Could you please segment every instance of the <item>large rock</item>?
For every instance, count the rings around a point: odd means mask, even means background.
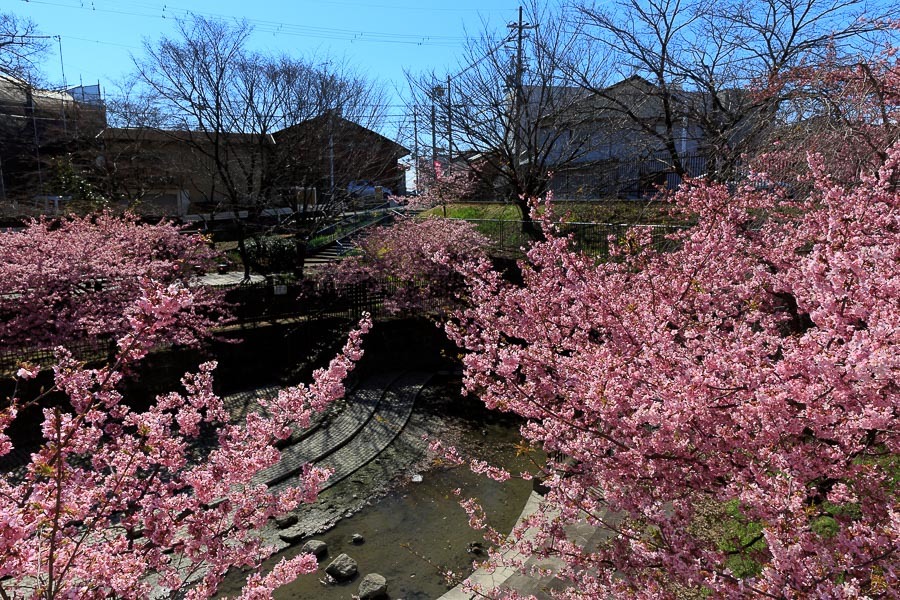
[[[358,566],[356,561],[346,554],[342,553],[333,560],[326,568],[326,573],[338,580],[348,580],[353,578],[358,572]]]
[[[310,534],[309,533],[305,525],[299,524],[283,530],[279,533],[279,537],[285,542],[289,544],[294,544],[299,542]]]
[[[328,552],[327,544],[324,541],[312,539],[304,543],[300,550],[301,553],[307,553],[315,555],[317,559],[323,558]]]
[[[358,595],[361,600],[371,600],[386,596],[387,592],[387,583],[385,578],[381,575],[376,573],[365,575],[359,586]]]
[[[276,517],[275,521],[279,529],[284,529],[293,526],[297,524],[299,520],[298,516],[295,514],[291,514],[278,517]]]

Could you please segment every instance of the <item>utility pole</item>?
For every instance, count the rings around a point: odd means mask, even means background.
[[[328,109],[328,132],[329,170],[330,188],[329,201],[333,202],[336,192],[335,169],[335,156],[334,139],[335,117],[335,110],[341,110],[339,109]]]
[[[66,110],[66,105],[67,83],[65,73],[62,47],[61,40],[61,36],[54,36],[58,42],[60,62],[61,73],[63,81],[63,92],[60,96],[61,100],[62,117],[64,132],[67,136],[68,132],[68,128]],[[74,103],[74,96],[73,101]]]
[[[519,159],[521,138],[523,98],[523,74],[524,68],[523,47],[524,31],[528,29],[534,29],[538,26],[523,22],[523,8],[520,4],[518,11],[518,22],[506,25],[510,29],[516,29],[516,57],[513,98],[513,136],[514,160],[517,166]]]
[[[439,85],[433,85],[430,91],[431,105],[431,130],[432,152],[432,169],[434,169],[436,176],[437,172],[436,164],[438,164],[437,139],[436,108],[437,98],[444,95],[445,89]]]
[[[451,170],[453,141],[452,132],[452,111],[451,88],[451,78],[449,74],[447,77],[447,136],[448,140],[447,163],[447,173]]]
[[[432,161],[431,168],[434,169],[437,162],[436,133],[436,111],[435,106],[434,95],[432,92],[431,115],[431,131]]]
[[[420,164],[419,157],[418,134],[417,111],[417,105],[413,105],[413,127],[414,131],[413,168],[415,169],[414,182],[416,192],[420,192],[419,185],[419,172]]]

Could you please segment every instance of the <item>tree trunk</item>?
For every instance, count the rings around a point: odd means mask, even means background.
[[[245,229],[243,224],[238,217],[235,221],[237,233],[238,250],[241,260],[244,273],[243,278],[243,282],[249,282],[251,278],[251,269],[250,258],[247,251],[245,240]]]
[[[541,228],[532,218],[529,203],[527,200],[517,196],[513,201],[520,212],[521,218],[521,233],[528,239],[532,241],[544,241],[545,237]]]

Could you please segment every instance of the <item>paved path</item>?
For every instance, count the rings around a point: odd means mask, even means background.
[[[349,246],[340,246],[336,244],[332,244],[315,251],[305,258],[305,267],[310,268],[315,268],[337,262],[345,258],[348,251],[353,249]]]
[[[244,419],[252,412],[258,411],[260,406],[256,399],[263,398],[273,398],[277,395],[281,388],[277,386],[266,386],[268,387],[257,388],[234,393],[222,397],[223,405],[232,422]]]
[[[568,586],[566,581],[556,578],[554,574],[564,566],[563,561],[556,557],[542,558],[534,556],[526,559],[522,570],[511,567],[501,567],[491,570],[479,569],[466,579],[477,587],[478,592],[466,592],[461,584],[440,597],[439,600],[470,600],[481,598],[493,590],[512,590],[524,596],[533,596],[539,600],[551,600],[551,591],[564,589]],[[610,530],[596,527],[582,521],[565,526],[567,538],[583,548],[595,548],[608,539],[612,534]],[[517,521],[517,525],[529,516],[542,508],[543,496],[533,491]],[[504,562],[520,561],[525,557],[514,548],[503,554]],[[533,540],[537,530],[529,529],[522,535],[525,540]],[[546,569],[543,576],[526,574],[532,568]]]
[[[383,397],[369,420],[351,440],[328,456],[317,462],[321,466],[331,467],[335,471],[325,485],[323,489],[333,486],[372,460],[393,442],[408,421],[412,413],[415,401],[422,388],[432,376],[429,372],[410,372],[395,380],[389,388],[385,390]]]
[[[223,273],[207,273],[198,277],[198,281],[204,285],[216,287],[234,286],[238,286],[244,282],[244,274],[242,270],[240,271],[230,271]],[[258,274],[251,274],[249,283],[257,284],[265,281],[265,277]]]

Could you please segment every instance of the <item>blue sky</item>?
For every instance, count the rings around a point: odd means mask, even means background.
[[[505,0],[452,0],[448,3],[428,0],[9,0],[4,0],[2,11],[31,18],[45,35],[60,36],[66,81],[70,85],[100,83],[105,93],[113,92],[116,83],[127,77],[132,65],[131,55],[141,55],[143,39],[154,40],[173,33],[175,19],[191,12],[228,19],[247,19],[255,29],[251,44],[255,49],[289,53],[297,57],[312,56],[345,59],[362,72],[387,83],[389,89],[405,89],[404,68],[414,72],[451,70],[460,63],[465,32],[478,33],[486,22],[489,27],[500,29],[517,18],[518,1]],[[63,81],[59,48],[55,39],[44,64],[43,70],[50,83],[59,84]],[[390,112],[398,115],[400,106]]]

